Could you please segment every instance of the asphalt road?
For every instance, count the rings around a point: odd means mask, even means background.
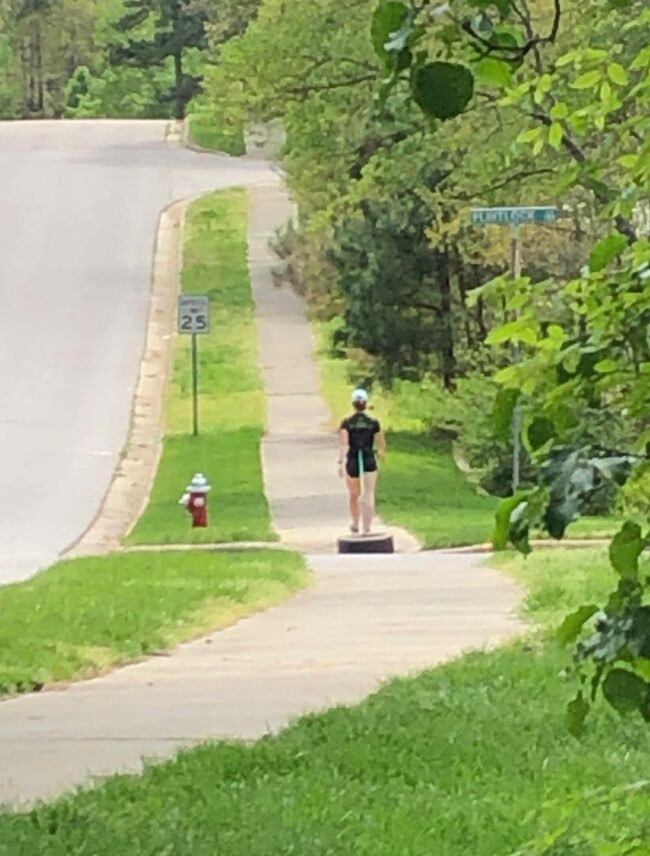
[[[131,404],[145,340],[153,249],[160,211],[172,202],[217,188],[263,181],[269,175],[264,163],[195,153],[165,141],[165,122],[90,121],[0,123],[0,585],[26,578],[45,567],[82,534],[97,513],[126,438]]]

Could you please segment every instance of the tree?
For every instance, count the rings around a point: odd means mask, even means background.
[[[375,47],[390,77],[381,98],[400,86],[408,86],[410,96],[430,118],[445,122],[463,113],[471,103],[476,83],[488,68],[488,84],[506,93],[499,106],[516,106],[536,125],[523,129],[518,142],[532,146],[532,158],[548,149],[564,153],[569,162],[561,176],[562,188],[578,186],[588,192],[606,233],[592,248],[588,268],[580,277],[556,286],[572,316],[566,324],[553,324],[534,313],[527,283],[500,278],[485,288],[520,316],[491,335],[495,344],[517,341],[529,349],[524,361],[497,374],[508,393],[500,398],[500,421],[524,395],[531,401],[525,438],[540,467],[539,485],[502,503],[497,516],[496,543],[511,543],[528,553],[530,528],[541,525],[555,538],[561,538],[587,498],[605,481],[625,482],[635,463],[648,457],[650,434],[641,430],[634,449],[604,448],[584,443],[579,404],[615,409],[640,426],[646,425],[650,398],[650,243],[642,234],[648,210],[647,188],[650,175],[650,51],[646,43],[650,12],[634,0],[591,0],[586,24],[579,22],[586,5],[554,0],[546,29],[537,29],[526,2],[473,0],[433,9],[434,29],[457,61],[429,60],[426,50],[417,50],[428,34],[424,14],[432,12],[430,2],[414,5],[387,0],[377,7],[373,23]],[[590,603],[566,618],[559,634],[564,641],[575,642],[574,662],[580,689],[568,708],[568,727],[578,735],[600,687],[608,702],[621,712],[636,711],[650,722],[650,577],[641,557],[650,540],[639,524],[627,521],[610,545],[610,561],[620,581],[603,609]],[[554,53],[561,31],[562,15],[573,12],[574,47],[565,53]]]
[[[43,115],[46,108],[44,62],[44,44],[45,22],[55,0],[18,0],[12,9],[14,25],[14,38],[20,58],[22,73],[22,111],[24,116],[36,114]]]
[[[174,83],[165,98],[173,103],[173,116],[178,119],[183,119],[189,102],[199,92],[201,79],[198,75],[187,74],[184,68],[184,56],[189,49],[206,47],[205,25],[208,19],[206,7],[197,0],[127,0],[125,5],[128,12],[115,24],[117,31],[125,35],[125,39],[112,45],[109,58],[113,65],[130,65],[142,68],[162,67],[170,57],[173,63]]]
[[[10,33],[10,27],[12,23],[11,10],[6,0],[0,3],[0,119],[14,118],[18,114],[20,99],[19,67]]]

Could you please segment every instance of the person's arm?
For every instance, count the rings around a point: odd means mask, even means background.
[[[342,475],[342,470],[349,448],[349,434],[343,422],[339,432],[339,454],[337,462]]]
[[[387,452],[387,447],[386,438],[384,433],[380,428],[377,434],[377,447],[380,459],[385,459]]]

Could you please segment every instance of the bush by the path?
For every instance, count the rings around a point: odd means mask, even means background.
[[[199,338],[200,438],[191,437],[192,392],[191,388],[190,337],[178,337],[175,348],[174,372],[168,387],[164,449],[149,505],[128,541],[141,544],[263,540],[274,540],[263,484],[260,457],[260,443],[264,426],[264,396],[258,364],[257,338],[247,259],[247,202],[244,190],[231,190],[210,195],[191,205],[187,215],[182,284],[185,293],[204,294],[211,298],[212,332]],[[194,472],[205,472],[213,486],[209,499],[209,528],[192,530],[188,513],[177,503]]]
[[[249,613],[278,602],[307,583],[307,573],[302,558],[286,551],[228,552],[138,552],[64,561],[26,582],[0,588],[0,694],[34,689],[47,682],[84,678],[153,653],[228,624]]]

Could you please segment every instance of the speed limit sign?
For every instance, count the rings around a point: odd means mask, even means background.
[[[178,333],[191,335],[192,392],[193,412],[193,433],[196,437],[199,432],[199,398],[198,379],[199,367],[197,335],[208,334],[210,330],[210,305],[208,296],[186,295],[180,295],[178,301]]]
[[[208,334],[210,331],[210,305],[208,296],[184,295],[180,295],[178,302],[178,331],[182,334]]]

